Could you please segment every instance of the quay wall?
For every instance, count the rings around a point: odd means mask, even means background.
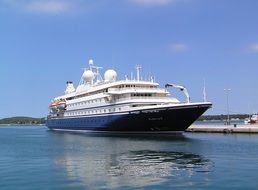
[[[238,125],[234,124],[236,125],[198,125],[194,124],[192,125],[186,129],[186,132],[199,132],[216,133],[258,133],[258,124]]]

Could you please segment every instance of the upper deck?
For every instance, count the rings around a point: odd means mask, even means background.
[[[99,72],[100,67],[94,66],[92,59],[89,62],[89,69],[86,69],[83,73],[79,85],[74,89],[72,82],[67,82],[67,87],[65,91],[65,94],[54,98],[55,101],[60,99],[71,100],[84,97],[103,93],[111,95],[128,94],[132,93],[136,94],[135,96],[140,93],[143,94],[143,93],[148,94],[145,96],[151,96],[154,94],[162,96],[166,96],[169,94],[167,90],[163,88],[160,88],[158,83],[154,82],[154,78],[150,77],[149,81],[145,80],[141,80],[140,71],[141,67],[139,66],[136,67],[137,71],[137,77],[136,79],[132,77],[129,79],[126,75],[124,80],[117,80],[117,73],[113,70],[107,70],[104,75],[104,80]]]

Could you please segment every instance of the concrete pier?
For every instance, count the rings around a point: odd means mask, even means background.
[[[253,124],[249,125],[192,125],[186,129],[186,132],[199,132],[216,133],[258,133],[258,124]]]

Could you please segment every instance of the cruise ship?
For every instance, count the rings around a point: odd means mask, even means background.
[[[191,102],[187,89],[183,86],[167,83],[164,88],[160,87],[158,83],[151,77],[147,80],[143,80],[141,76],[141,67],[136,65],[136,77],[132,77],[125,76],[123,80],[118,80],[116,71],[112,69],[106,70],[103,79],[100,73],[101,67],[96,66],[93,62],[93,60],[89,60],[89,67],[83,71],[79,85],[75,88],[72,81],[68,81],[66,89],[63,95],[54,98],[49,105],[49,115],[48,113],[46,124],[49,129],[58,130],[93,132],[112,132],[135,133],[167,133],[182,132],[203,114],[212,104],[206,101],[202,102]],[[185,96],[185,101],[180,101],[175,97],[171,96],[170,89],[180,90]]]

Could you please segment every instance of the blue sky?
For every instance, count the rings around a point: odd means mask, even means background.
[[[206,114],[226,114],[226,97],[225,88],[230,88],[229,97],[230,113],[245,113],[258,112],[258,0],[118,0],[13,0],[0,0],[0,83],[1,87],[0,104],[0,118],[20,115],[25,116],[44,117],[48,111],[48,104],[52,98],[63,93],[66,80],[72,80],[77,86],[84,67],[87,67],[88,59],[92,58],[96,63],[104,68],[102,72],[110,68],[117,70],[119,79],[123,79],[125,74],[130,74],[137,63],[143,66],[143,72],[146,76],[150,74],[155,76],[162,87],[168,82],[181,84],[187,87],[193,101],[202,101],[202,89],[205,78],[208,99],[215,105]]]

